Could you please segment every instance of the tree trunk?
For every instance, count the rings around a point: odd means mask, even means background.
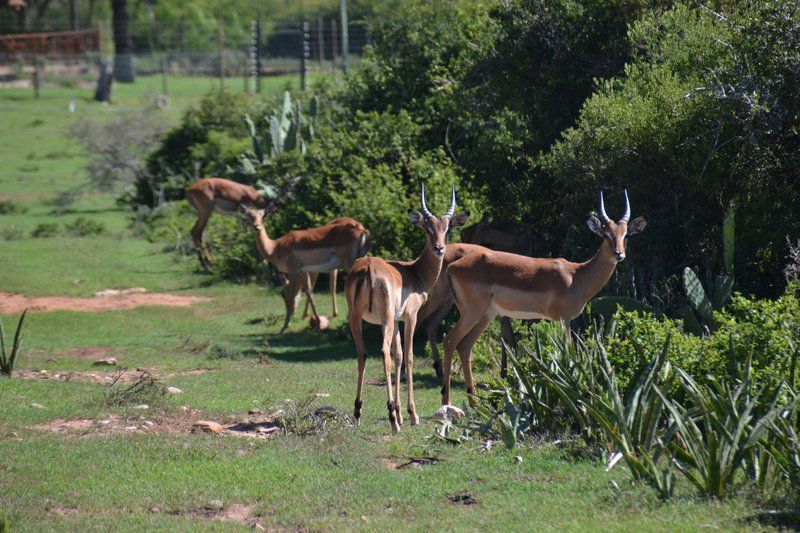
[[[77,0],[69,0],[69,6],[70,28],[72,30],[77,30],[79,26],[78,19]]]
[[[112,20],[115,53],[114,62],[114,77],[116,81],[123,83],[134,83],[135,73],[132,54],[132,43],[129,25],[129,19],[127,9],[127,0],[111,0]]]

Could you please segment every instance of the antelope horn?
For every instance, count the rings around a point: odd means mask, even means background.
[[[628,197],[627,191],[625,188],[624,193],[625,199],[625,203],[626,205],[624,214],[620,220],[621,222],[625,222],[626,223],[629,221],[631,213],[630,205]]]
[[[444,216],[448,217],[452,217],[455,211],[456,203],[456,196],[455,187],[453,183],[452,189],[451,204],[448,210],[445,214]]]
[[[600,217],[602,222],[605,223],[609,221],[609,218],[606,213],[604,205],[604,200],[602,191],[600,191],[600,213],[599,211]]]
[[[422,212],[425,217],[433,217],[434,215],[428,210],[425,199],[425,190],[424,183],[422,183],[421,190],[421,198]]]

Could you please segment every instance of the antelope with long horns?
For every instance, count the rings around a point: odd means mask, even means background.
[[[382,326],[382,352],[387,391],[387,405],[392,432],[396,433],[402,423],[400,395],[400,365],[405,360],[407,368],[408,403],[407,408],[412,426],[419,422],[414,400],[413,367],[413,338],[418,312],[438,278],[445,253],[448,235],[452,229],[463,225],[469,216],[468,212],[455,215],[456,203],[455,188],[453,187],[450,208],[441,218],[427,210],[424,185],[421,190],[421,201],[422,213],[409,208],[408,214],[410,221],[425,231],[426,243],[421,255],[415,261],[387,261],[377,257],[367,257],[356,260],[346,281],[345,292],[349,310],[348,318],[358,354],[358,372],[357,391],[353,416],[359,421],[361,414],[366,352],[362,335],[362,320]],[[404,322],[404,341],[401,348],[399,322]],[[394,353],[395,383],[393,388],[392,380],[391,357]]]
[[[474,403],[474,385],[471,367],[471,351],[474,344],[492,319],[498,315],[512,318],[541,319],[560,322],[571,345],[571,321],[581,314],[586,304],[606,285],[618,263],[625,259],[627,238],[644,230],[647,222],[641,216],[630,222],[630,204],[625,190],[625,214],[616,223],[606,215],[602,192],[600,196],[600,219],[592,215],[587,222],[589,229],[603,239],[600,248],[591,260],[581,263],[574,263],[564,259],[532,258],[503,252],[487,251],[471,254],[449,265],[446,271],[461,318],[444,338],[444,374],[442,392],[442,404],[450,404],[450,377],[453,352],[457,350],[461,361],[470,402]]]

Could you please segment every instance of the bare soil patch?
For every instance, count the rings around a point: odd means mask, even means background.
[[[157,434],[188,434],[192,424],[186,417],[161,415],[155,416],[148,416],[147,414],[122,416],[117,414],[110,414],[97,419],[84,418],[67,420],[59,418],[48,422],[32,426],[33,429],[49,431],[73,438],[80,438],[103,437],[124,434],[140,434],[144,433]]]
[[[53,432],[72,438],[80,438],[103,437],[124,434],[186,435],[203,433],[194,430],[193,425],[203,418],[201,411],[184,407],[180,413],[155,413],[143,410],[141,414],[131,414],[127,415],[109,414],[96,419],[84,418],[67,420],[59,418],[45,423],[29,426],[33,429]],[[263,417],[257,419],[221,424],[220,435],[226,435],[265,440],[278,433],[278,426],[271,418]]]
[[[210,301],[208,297],[177,295],[166,293],[143,293],[121,294],[110,296],[97,296],[90,298],[81,298],[54,296],[42,297],[29,297],[19,294],[0,292],[0,314],[19,313],[26,309],[33,311],[47,311],[64,310],[90,312],[100,312],[116,310],[131,309],[141,306],[157,305],[168,306],[186,307],[198,302]]]
[[[113,383],[118,376],[117,382],[124,383],[133,383],[137,378],[139,374],[132,372],[122,373],[118,371],[104,371],[100,370],[84,371],[55,371],[28,369],[26,370],[14,370],[14,376],[21,379],[44,380],[48,380],[66,382],[86,382],[107,385]]]
[[[139,376],[141,372],[148,372],[158,379],[168,379],[181,376],[193,376],[203,374],[217,368],[198,368],[172,372],[160,375],[155,370],[147,368],[136,368],[135,371],[121,372],[122,369],[110,370],[66,371],[39,369],[14,370],[14,377],[21,379],[40,380],[48,380],[66,382],[85,382],[108,385],[114,382],[121,383],[133,383]],[[93,357],[88,355],[85,357]]]
[[[260,522],[258,515],[255,512],[256,504],[249,505],[240,503],[234,503],[228,506],[220,506],[212,504],[197,508],[182,510],[174,510],[166,511],[166,514],[177,516],[189,516],[211,521],[230,521],[246,525],[253,527]]]

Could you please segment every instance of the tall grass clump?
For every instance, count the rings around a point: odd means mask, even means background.
[[[10,349],[7,350],[5,338],[5,333],[0,319],[0,374],[10,377],[15,363],[19,355],[22,341],[22,329],[27,312],[27,308],[22,314],[19,319]]]

